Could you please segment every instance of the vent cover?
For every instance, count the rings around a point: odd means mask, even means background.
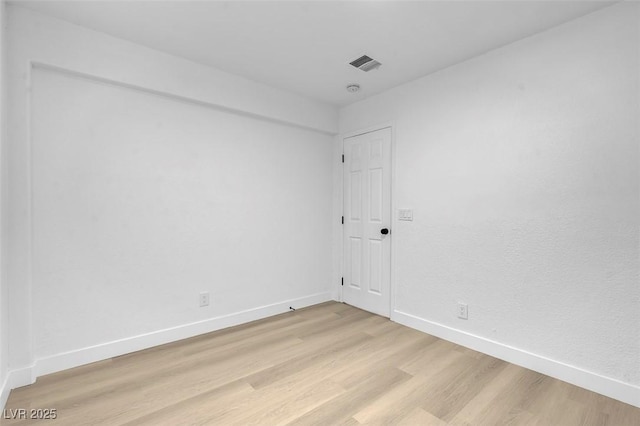
[[[381,63],[366,55],[364,55],[359,58],[349,63],[354,67],[367,72],[373,69],[377,69],[381,64]]]

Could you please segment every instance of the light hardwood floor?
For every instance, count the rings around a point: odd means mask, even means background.
[[[472,425],[532,424],[541,425],[640,425],[640,409],[405,327],[347,305],[331,302],[312,307],[42,377],[34,385],[12,390],[6,409],[56,408],[57,420],[2,420],[1,424],[127,425],[258,424],[262,425],[299,424],[335,425],[339,424]]]

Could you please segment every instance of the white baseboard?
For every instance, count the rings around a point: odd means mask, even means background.
[[[2,408],[5,403],[11,389],[31,384],[40,376],[103,360],[160,345],[260,319],[287,312],[291,305],[297,309],[321,303],[332,300],[332,293],[326,292],[255,308],[235,313],[145,334],[67,352],[44,358],[37,359],[33,366],[9,372],[2,389]]]
[[[300,308],[332,300],[334,295],[330,293],[321,293],[309,296],[277,303],[167,329],[76,350],[37,360],[33,366],[10,371],[0,389],[0,407],[4,408],[11,389],[31,384],[40,376],[179,340],[287,312],[290,306]],[[429,334],[564,381],[635,406],[640,408],[640,387],[613,379],[497,342],[399,311],[392,311],[391,320]]]
[[[33,375],[33,366],[8,371],[1,389],[0,390],[0,408],[4,409],[10,393],[12,389],[13,389],[31,384],[35,382],[35,378]]]
[[[392,312],[391,320],[426,333],[529,369],[558,379],[640,408],[640,387],[591,372],[579,368],[494,341],[396,310]]]
[[[6,405],[11,389],[11,387],[9,381],[9,374],[8,372],[1,386],[0,391],[0,406],[3,410]]]

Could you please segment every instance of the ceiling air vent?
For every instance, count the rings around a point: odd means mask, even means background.
[[[380,67],[381,63],[366,55],[364,55],[359,58],[349,63],[354,67],[367,72],[371,70]]]

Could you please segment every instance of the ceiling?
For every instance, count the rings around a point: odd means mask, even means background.
[[[176,1],[20,1],[16,4],[127,40],[335,105],[345,105],[536,33],[609,5],[611,1],[359,1]],[[382,63],[381,68],[366,73],[347,64],[365,53]],[[362,89],[356,94],[347,92],[346,86],[351,83],[359,83]]]

